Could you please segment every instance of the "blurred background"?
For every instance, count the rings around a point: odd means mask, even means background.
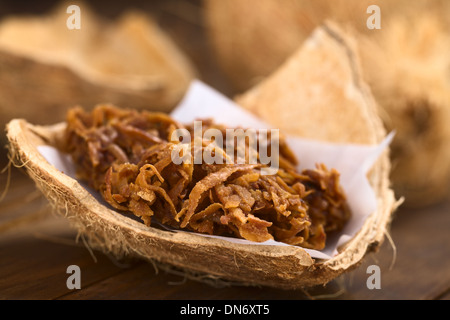
[[[150,16],[191,60],[195,65],[201,76],[206,81],[215,85],[231,93],[227,86],[226,82],[217,67],[215,59],[212,53],[206,37],[205,24],[202,13],[202,0],[152,0],[148,1],[140,0],[131,0],[126,2],[118,1],[108,1],[102,0],[86,2],[75,1],[43,0],[38,3],[32,2],[0,1],[0,17],[6,18],[12,15],[43,15],[48,13],[62,3],[62,8],[66,8],[70,4],[87,5],[93,11],[101,17],[109,20],[113,20],[119,17],[125,12],[131,10],[136,10],[141,11]],[[66,17],[70,16],[64,12]]]
[[[393,239],[396,244],[397,268],[386,276],[391,293],[384,295],[366,291],[364,268],[318,291],[318,295],[332,295],[345,287],[342,297],[380,298],[384,297],[449,298],[450,268],[448,248],[435,249],[436,243],[447,247],[450,200],[450,1],[432,0],[398,1],[316,0],[228,0],[222,1],[208,0],[94,1],[90,2],[45,0],[37,2],[0,1],[0,123],[3,128],[11,118],[22,117],[33,123],[48,124],[63,121],[66,108],[79,104],[89,109],[99,102],[107,101],[121,106],[170,111],[182,97],[190,81],[196,77],[232,98],[258,84],[280,67],[302,44],[316,27],[328,19],[338,23],[356,40],[364,79],[368,83],[379,106],[379,113],[388,131],[396,130],[396,137],[392,147],[392,183],[398,197],[404,197],[405,201],[393,225]],[[46,202],[36,194],[30,181],[13,168],[13,182],[0,205],[0,232],[41,219],[49,211],[42,207]],[[65,10],[71,3],[81,7],[81,32],[67,29],[65,23],[69,15]],[[373,13],[366,9],[374,3],[380,8],[381,29],[369,29],[366,23]],[[377,260],[388,268],[395,249],[385,244]],[[219,292],[191,283],[198,297],[202,291],[221,297],[236,294],[233,290]],[[263,297],[290,297],[289,293],[270,291],[266,296],[256,289],[246,289],[248,294]],[[401,277],[408,268],[427,278],[414,283]],[[120,272],[106,262],[99,269],[106,268],[109,275]],[[2,255],[12,255],[5,247],[9,240],[3,239]],[[182,287],[179,296],[190,296],[190,288]],[[0,153],[2,163],[7,164],[7,148]],[[7,174],[1,174],[0,186],[7,185]],[[33,251],[34,245],[18,248]],[[302,292],[291,297],[305,298]],[[164,279],[158,278],[159,283],[164,289]],[[1,134],[2,145],[6,144],[5,136]],[[11,296],[24,292],[10,291]],[[92,274],[93,281],[101,281]]]
[[[1,40],[3,49],[1,80],[4,95],[0,99],[0,122],[3,126],[12,117],[24,117],[36,123],[50,124],[64,119],[64,111],[77,103],[88,109],[100,101],[108,101],[119,105],[167,111],[174,107],[183,94],[190,80],[197,77],[229,94],[230,90],[216,63],[207,39],[201,7],[203,1],[158,1],[130,1],[125,3],[117,1],[67,2],[46,0],[38,3],[19,3],[5,0],[0,3],[0,16],[2,20]],[[82,29],[78,31],[66,29],[66,20],[70,15],[65,10],[72,3],[81,7]],[[43,111],[53,111],[43,116]],[[61,68],[50,68],[56,64]]]

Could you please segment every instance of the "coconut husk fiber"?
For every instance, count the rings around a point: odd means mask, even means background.
[[[360,231],[340,249],[339,254],[328,260],[313,259],[302,247],[286,246],[245,245],[183,232],[176,233],[146,226],[102,205],[75,180],[67,176],[48,163],[37,150],[37,146],[48,145],[57,146],[61,144],[65,123],[48,126],[34,125],[23,119],[14,119],[7,125],[12,161],[26,170],[37,186],[53,204],[88,240],[89,246],[118,258],[135,257],[168,265],[181,269],[186,273],[198,275],[198,279],[219,279],[226,282],[290,289],[294,289],[323,284],[358,266],[365,255],[378,249],[388,231],[393,212],[398,204],[390,185],[389,175],[390,165],[388,150],[383,153],[371,170],[369,179],[377,198],[377,209],[368,217]],[[375,102],[359,73],[359,63],[351,40],[334,25],[327,25],[316,30],[308,41],[276,72],[263,84],[252,89],[236,101],[253,110],[257,104],[259,112],[288,102],[286,113],[304,127],[304,136],[331,142],[378,144],[385,136],[386,132],[378,115]],[[307,119],[295,118],[300,114]],[[332,106],[322,107],[332,101]],[[255,112],[264,117],[265,113]]]
[[[398,194],[405,197],[405,205],[414,206],[430,205],[448,197],[450,178],[450,147],[448,149],[450,112],[450,79],[447,74],[450,67],[450,2],[439,0],[398,1],[380,0],[375,1],[355,0],[286,0],[281,4],[276,0],[224,1],[205,0],[205,15],[212,45],[220,64],[238,93],[246,90],[263,80],[281,65],[309,35],[313,29],[327,19],[337,21],[357,39],[364,79],[370,86],[380,109],[380,113],[387,129],[396,131],[392,149],[392,177],[394,188]],[[381,12],[381,29],[369,29],[366,23],[371,14],[366,11],[370,5],[379,5]]]
[[[160,111],[169,111],[183,96],[190,82],[196,75],[195,69],[187,57],[152,19],[139,11],[125,11],[120,17],[112,21],[103,19],[90,9],[87,4],[76,2],[80,8],[81,26],[80,30],[69,30],[65,23],[70,16],[66,11],[70,3],[62,3],[46,15],[26,16],[8,16],[0,22],[0,122],[2,129],[11,118],[25,117],[36,124],[50,124],[64,120],[67,109],[77,104],[83,105],[87,108],[101,102],[107,102],[139,109],[145,108]]]

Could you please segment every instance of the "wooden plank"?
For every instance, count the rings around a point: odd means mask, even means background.
[[[136,267],[125,271],[115,276],[106,279],[81,290],[75,291],[61,298],[64,299],[113,299],[126,300],[131,299],[136,300],[140,299],[153,300],[169,299],[173,300],[186,299],[208,299],[210,300],[219,299],[303,299],[307,297],[301,290],[294,293],[281,290],[253,287],[235,286],[219,288],[213,287],[211,285],[187,279],[180,275],[176,275],[160,270],[157,274],[153,266],[147,263],[143,263]]]
[[[379,253],[368,256],[359,268],[345,276],[346,294],[341,298],[358,299],[433,299],[450,287],[450,249],[448,245],[449,237],[448,229],[450,225],[450,201],[433,207],[421,209],[400,209],[393,223],[391,233],[396,249],[395,263],[391,269],[394,251],[386,240]],[[369,290],[365,284],[369,276],[366,272],[367,267],[372,264],[380,266],[381,272],[381,289]]]
[[[66,273],[67,267],[71,265],[78,265],[81,269],[81,285],[85,286],[98,281],[124,270],[116,266],[104,255],[96,253],[97,263],[84,246],[75,242],[76,233],[68,227],[67,220],[49,215],[47,219],[16,229],[12,232],[5,233],[0,236],[0,299],[52,299],[70,292],[66,285],[66,280],[71,275]]]
[[[438,297],[438,299],[443,300],[450,300],[450,289],[447,290],[447,291],[442,294],[442,295]]]
[[[42,216],[42,211],[47,207],[48,202],[37,189],[33,181],[25,174],[24,169],[20,169],[10,166],[8,170],[4,164],[4,170],[0,175],[0,232],[4,232],[6,230],[14,227],[18,224],[22,223],[28,219],[34,219]],[[27,217],[31,214],[32,217]]]

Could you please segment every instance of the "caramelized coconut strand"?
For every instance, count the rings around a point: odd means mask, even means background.
[[[186,214],[182,223],[181,226],[183,228],[187,226],[190,218],[191,218],[199,204],[201,196],[207,191],[217,185],[224,182],[234,173],[240,171],[247,171],[256,167],[256,165],[234,165],[232,166],[227,166],[216,172],[211,173],[203,179],[196,183],[189,196],[189,203]]]
[[[316,168],[300,172],[296,171],[297,160],[282,137],[279,144],[280,168],[275,175],[261,175],[261,169],[268,166],[261,164],[245,164],[229,163],[230,158],[223,147],[215,146],[214,153],[222,158],[224,164],[203,164],[183,163],[177,166],[172,160],[172,151],[178,142],[167,140],[175,129],[188,129],[193,140],[193,125],[183,126],[165,114],[115,108],[111,106],[98,106],[90,114],[77,107],[67,113],[66,146],[77,167],[77,173],[81,179],[88,181],[91,186],[100,191],[105,200],[117,210],[131,212],[142,220],[149,227],[154,219],[171,227],[214,235],[227,235],[260,242],[272,239],[290,244],[319,250],[325,247],[327,233],[341,230],[350,217],[350,211],[339,181],[339,173],[320,164]],[[203,131],[212,128],[220,130],[225,138],[227,128],[207,120],[202,123]],[[201,151],[211,151],[211,140],[202,140]],[[250,152],[246,149],[245,153],[247,160]],[[246,148],[250,145],[246,139]]]

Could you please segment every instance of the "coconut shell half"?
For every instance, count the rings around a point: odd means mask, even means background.
[[[102,205],[77,182],[48,163],[38,151],[37,146],[48,145],[58,147],[62,142],[65,123],[52,126],[37,126],[17,118],[7,125],[7,135],[10,142],[11,158],[19,165],[23,166],[39,188],[61,213],[65,215],[88,240],[91,247],[120,258],[131,256],[176,267],[191,275],[196,275],[198,279],[219,279],[235,283],[293,289],[326,283],[343,273],[357,266],[368,252],[376,250],[382,241],[391,221],[391,215],[397,204],[393,193],[389,186],[389,159],[386,151],[370,171],[370,181],[378,201],[377,209],[368,217],[360,231],[330,260],[312,259],[308,253],[300,247],[286,246],[247,245],[225,241],[221,239],[203,237],[194,233],[166,231],[146,226]],[[374,102],[367,88],[360,80],[357,59],[339,30],[326,26],[317,29],[309,40],[288,62],[263,85],[256,88],[240,99],[243,105],[253,110],[257,103],[261,103],[259,115],[266,118],[265,108],[275,113],[276,107],[287,102],[284,111],[300,126],[304,126],[305,136],[328,141],[353,142],[374,144],[380,142],[385,133],[375,110]],[[310,120],[301,120],[302,116]]]

